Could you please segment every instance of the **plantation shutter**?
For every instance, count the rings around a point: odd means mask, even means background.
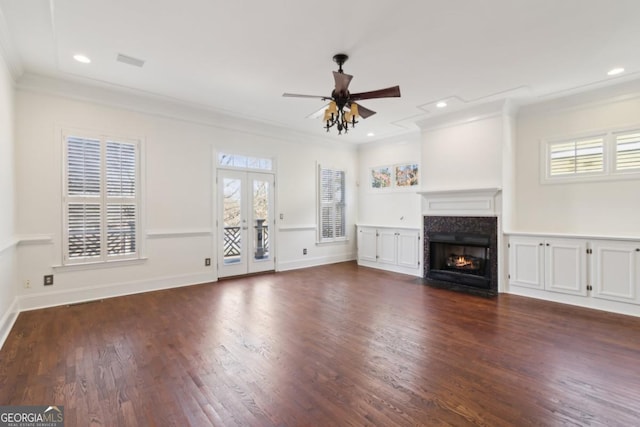
[[[132,254],[136,252],[136,222],[137,217],[136,206],[136,149],[134,144],[106,141],[106,165],[107,193],[106,199],[107,231],[107,252],[109,256]]]
[[[327,169],[319,167],[319,204],[320,208],[319,217],[319,241],[326,242],[345,239],[346,235],[345,184],[345,172],[340,170]]]
[[[100,152],[101,148],[99,140],[70,137],[67,141],[67,232],[68,258],[95,258],[101,256],[101,202],[100,198],[101,188],[101,157]]]
[[[138,196],[138,145],[133,143],[67,136],[65,140],[66,144],[66,159],[65,232],[66,230],[64,260],[70,263],[104,261],[115,258],[132,258],[138,255],[137,242],[139,215]]]
[[[616,161],[615,171],[627,171],[640,169],[640,131],[634,131],[636,132],[616,135],[615,139]]]
[[[565,142],[550,144],[549,167],[549,177],[584,174],[601,173],[604,171],[604,137],[596,137],[583,140]]]

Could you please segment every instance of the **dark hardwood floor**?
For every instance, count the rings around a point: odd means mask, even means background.
[[[110,299],[87,304],[21,313],[0,354],[0,405],[64,405],[66,426],[192,426],[411,425],[554,426],[558,425],[631,426],[640,423],[640,319],[508,295],[490,299],[423,286],[418,279],[344,263],[309,269],[222,281],[215,283]]]

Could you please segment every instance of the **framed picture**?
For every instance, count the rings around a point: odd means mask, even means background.
[[[376,189],[391,188],[393,183],[392,178],[392,166],[383,166],[381,167],[372,168],[370,178],[371,188]]]
[[[403,188],[404,187],[410,187],[417,186],[419,182],[419,169],[418,164],[404,164],[400,165],[395,165],[395,186]]]

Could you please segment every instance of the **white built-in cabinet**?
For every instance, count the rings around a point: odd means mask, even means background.
[[[541,292],[533,294],[523,293],[529,295],[543,297],[545,293],[557,293],[613,301],[640,304],[640,242],[630,241],[577,238],[563,238],[539,236],[511,236],[508,243],[509,261],[509,270],[508,274],[510,289],[534,289]],[[585,305],[598,307],[597,304]]]
[[[581,239],[549,239],[525,237],[512,237],[509,242],[509,283],[513,285],[541,289],[548,291],[580,295],[587,295],[587,250],[586,241]]]
[[[358,264],[360,265],[420,276],[420,229],[365,226],[358,226]]]
[[[617,301],[640,304],[640,242],[593,241],[591,251],[593,255],[592,276],[593,297]]]

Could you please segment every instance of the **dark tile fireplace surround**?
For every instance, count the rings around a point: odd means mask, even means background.
[[[425,281],[428,285],[485,296],[494,296],[498,294],[497,277],[498,268],[497,233],[497,217],[432,216],[424,216],[424,275]]]

